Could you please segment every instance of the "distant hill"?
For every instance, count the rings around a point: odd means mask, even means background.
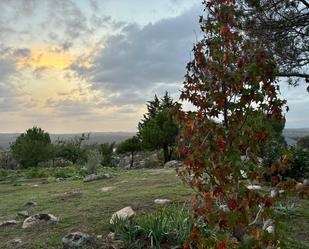
[[[118,143],[136,134],[132,132],[92,132],[90,136],[90,140],[87,142],[91,144],[95,143],[114,142]],[[289,145],[296,145],[297,139],[304,136],[309,135],[309,128],[295,129],[288,128],[283,131],[283,135],[284,135],[286,140]],[[10,144],[13,143],[20,134],[18,133],[0,133],[0,149],[5,149],[9,148]],[[65,140],[81,135],[81,134],[50,134],[52,141],[54,142],[58,139]]]
[[[309,134],[309,128],[296,128],[298,129],[286,128],[288,129],[284,129],[283,134],[285,136],[290,138],[297,139],[301,137],[308,136]]]
[[[90,138],[88,142],[90,144],[97,143],[114,142],[118,143],[136,134],[132,132],[92,132],[94,133],[90,133]],[[9,148],[10,144],[13,143],[20,134],[18,133],[0,133],[0,149],[5,149]],[[59,139],[62,140],[67,140],[76,136],[81,136],[81,132],[80,134],[50,134],[50,135],[52,142],[54,142]]]

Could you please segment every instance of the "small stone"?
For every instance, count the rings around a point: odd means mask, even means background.
[[[295,187],[297,191],[298,190],[302,190],[304,188],[304,184],[302,183],[297,183]]]
[[[47,224],[47,225],[51,224],[55,224],[59,222],[59,218],[58,218],[51,214],[47,214],[41,213],[43,214],[38,214],[31,216],[24,220],[22,227],[23,229],[35,226],[39,224]]]
[[[8,220],[6,221],[0,222],[0,227],[5,227],[19,224],[19,222],[15,220]]]
[[[260,190],[263,188],[259,185],[249,185],[246,187],[250,190]]]
[[[82,196],[83,193],[79,191],[68,191],[70,192],[59,193],[61,194],[57,194],[54,196],[63,200],[68,199],[66,198],[77,197]]]
[[[167,199],[155,199],[154,202],[156,204],[163,205],[171,202],[171,200]]]
[[[275,221],[272,219],[270,218],[266,220],[263,224],[263,230],[265,230],[270,233],[274,233],[275,229]]]
[[[118,211],[113,214],[110,220],[110,224],[114,224],[114,220],[117,218],[122,219],[128,219],[134,217],[136,214],[133,209],[129,206],[127,207],[126,207]]]
[[[308,187],[309,185],[309,180],[308,179],[304,179],[303,181],[303,185],[306,187]]]
[[[169,161],[164,164],[164,168],[173,168],[182,167],[184,166],[183,162],[174,160],[170,161]]]
[[[112,176],[108,173],[104,173],[106,174],[100,175],[92,174],[85,177],[83,181],[85,182],[89,182],[97,180],[106,179],[110,179]]]
[[[224,212],[230,212],[230,210],[228,206],[224,204],[223,204],[219,206],[220,207],[218,208]]]
[[[17,213],[17,217],[18,216],[25,218],[28,218],[29,216],[29,212],[27,211],[20,211]]]
[[[272,189],[270,193],[271,198],[277,198],[279,195],[279,191],[276,189]]]
[[[39,185],[38,184],[34,184],[33,187],[39,187]]]
[[[26,207],[37,206],[37,203],[32,201],[28,201],[30,202],[27,202],[23,205]]]
[[[62,240],[64,248],[68,249],[73,248],[81,248],[89,246],[93,246],[97,243],[96,242],[95,238],[87,234],[80,232],[73,232],[75,233],[71,233],[62,238]]]
[[[267,232],[270,233],[274,233],[275,229],[274,226],[268,226],[266,229]]]
[[[116,238],[115,233],[111,232],[107,235],[107,239],[111,241],[114,241]]]
[[[20,248],[22,245],[22,240],[20,239],[15,239],[8,241],[6,244],[7,248],[14,249]]]
[[[101,235],[97,235],[97,237],[96,235],[97,239],[102,239],[104,237]]]
[[[56,178],[56,180],[54,181],[59,182],[64,181],[64,178]]]
[[[115,187],[104,187],[98,190],[101,192],[109,192],[115,189]]]

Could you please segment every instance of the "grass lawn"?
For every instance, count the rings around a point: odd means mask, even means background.
[[[109,231],[109,221],[112,214],[125,206],[130,206],[136,211],[138,216],[152,211],[157,207],[153,201],[157,198],[166,198],[170,199],[175,203],[189,201],[192,196],[192,191],[177,178],[174,170],[158,169],[138,169],[140,170],[125,171],[121,172],[111,179],[95,181],[87,183],[80,181],[65,181],[56,183],[41,184],[42,180],[27,180],[23,181],[18,184],[0,183],[0,219],[16,219],[16,214],[18,211],[27,210],[32,214],[41,212],[50,213],[60,218],[60,222],[56,225],[45,226],[26,229],[21,229],[21,224],[0,228],[0,248],[4,248],[7,241],[18,238],[24,242],[26,249],[51,248],[62,248],[61,238],[69,232],[79,231],[95,235],[101,235],[105,236]],[[289,244],[290,248],[309,248],[309,200],[299,202],[297,199],[298,208],[290,216],[285,215],[280,219],[285,222],[281,225],[281,230]],[[59,194],[69,191],[78,191],[82,194],[65,198],[59,197]],[[37,202],[37,206],[25,209],[24,204],[29,201]],[[109,192],[103,192],[97,191],[103,187],[115,187],[115,189]],[[36,184],[40,186],[35,187]]]

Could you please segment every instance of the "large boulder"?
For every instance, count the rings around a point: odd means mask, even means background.
[[[106,179],[108,179],[112,177],[110,174],[106,173],[102,175],[93,174],[86,176],[83,181],[85,182],[89,182],[97,180]]]
[[[165,168],[173,168],[182,167],[184,166],[183,162],[175,160],[171,160],[173,161],[166,162],[164,165]]]
[[[47,214],[41,213],[43,214],[38,214],[31,216],[24,220],[22,227],[24,229],[35,226],[39,225],[43,225],[56,224],[59,222],[59,218],[58,218],[51,214]]]
[[[75,233],[71,233],[62,238],[63,246],[64,248],[69,249],[74,248],[72,249],[78,248],[82,248],[86,247],[93,246],[97,243],[96,242],[95,238],[87,234],[80,232],[73,232]]]
[[[110,220],[110,224],[114,224],[115,220],[115,219],[119,218],[117,219],[128,219],[134,217],[136,214],[134,210],[129,206],[127,207],[126,207],[118,211],[113,214]]]

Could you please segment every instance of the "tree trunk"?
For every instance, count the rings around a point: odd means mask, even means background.
[[[133,167],[134,159],[134,152],[131,152],[131,156],[130,167],[131,169]]]
[[[169,161],[169,154],[168,145],[164,145],[163,147],[164,155],[164,163],[165,163]]]

